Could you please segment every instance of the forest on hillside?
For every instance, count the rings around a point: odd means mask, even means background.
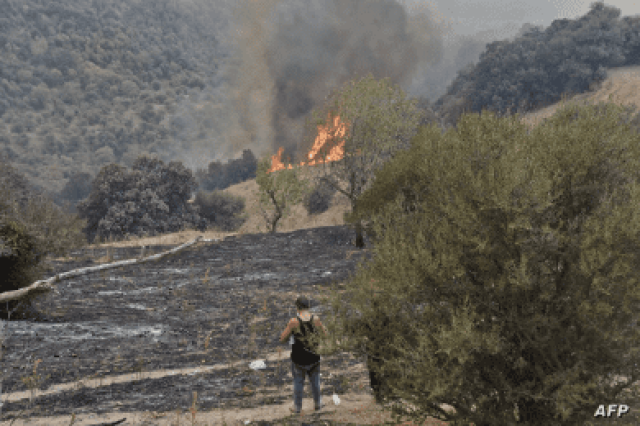
[[[577,20],[563,19],[556,20],[547,28],[529,26],[513,41],[496,41],[487,45],[477,64],[470,64],[460,71],[446,93],[435,102],[435,108],[448,125],[454,125],[462,112],[480,112],[483,108],[501,115],[530,112],[557,102],[565,95],[569,96],[594,90],[607,78],[607,68],[640,65],[640,17],[625,17],[620,20],[620,10],[600,3],[593,3],[589,12]]]
[[[121,0],[20,1],[0,0],[0,124],[0,152],[36,187],[57,195],[75,175],[85,173],[95,177],[100,168],[113,162],[130,166],[140,154],[159,154],[163,159],[172,156],[173,127],[165,119],[177,110],[181,99],[215,83],[218,67],[225,55],[214,33],[216,21],[211,10],[201,10],[195,2],[190,9],[170,0],[144,2]]]
[[[43,191],[60,206],[65,200],[74,204],[86,198],[92,190],[91,183],[102,169],[114,163],[130,167],[141,154],[154,154],[167,162],[176,158],[176,151],[200,137],[205,138],[206,122],[197,122],[184,112],[187,102],[225,83],[220,72],[231,52],[222,37],[228,21],[228,11],[207,1],[139,0],[0,0],[0,155],[25,177],[33,189]],[[454,126],[461,113],[488,109],[502,114],[530,111],[558,101],[563,94],[584,92],[595,87],[606,78],[608,67],[640,65],[640,17],[621,17],[618,9],[595,2],[588,13],[575,20],[556,20],[547,29],[526,24],[514,40],[495,41],[486,45],[477,62],[465,63],[464,58],[474,57],[480,45],[467,42],[468,55],[461,51],[455,67],[462,67],[444,95],[435,101],[420,97],[418,106],[426,112],[422,123],[438,122],[443,128]],[[256,153],[244,149],[242,157],[228,162],[212,161],[207,168],[192,171],[200,190],[222,189],[255,176]]]

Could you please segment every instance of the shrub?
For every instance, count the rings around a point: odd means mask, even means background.
[[[92,176],[88,173],[81,172],[73,174],[59,195],[60,199],[68,201],[72,206],[71,212],[76,212],[75,205],[80,201],[88,197],[91,191]]]
[[[517,117],[499,118],[493,113],[464,114],[455,129],[444,134],[435,126],[421,129],[408,152],[401,152],[378,172],[374,183],[361,197],[353,215],[372,219],[378,238],[374,260],[359,271],[343,292],[334,291],[334,306],[344,307],[342,300],[350,300],[354,310],[366,311],[375,288],[383,295],[379,309],[390,314],[402,313],[398,321],[417,341],[398,336],[384,343],[383,370],[391,396],[401,398],[416,409],[404,415],[422,423],[428,415],[455,424],[496,425],[562,425],[587,424],[601,400],[629,404],[632,396],[625,393],[640,376],[640,332],[636,326],[640,312],[640,294],[638,289],[640,213],[637,208],[640,197],[640,136],[629,127],[629,117],[621,117],[622,108],[611,104],[585,107],[567,106],[529,133]],[[455,413],[441,410],[442,403],[454,407]],[[629,378],[615,385],[614,377]],[[400,415],[402,406],[392,408]]]
[[[6,160],[0,160],[0,219],[18,222],[25,227],[28,234],[35,239],[38,250],[42,255],[51,254],[63,256],[76,248],[86,244],[86,239],[81,230],[85,223],[75,215],[64,213],[68,206],[60,208],[51,200],[41,188],[33,185],[29,185],[26,179],[12,167],[10,163]]]
[[[332,200],[337,190],[330,185],[321,183],[316,186],[306,198],[304,206],[310,215],[324,213],[329,209]]]
[[[235,197],[220,191],[213,191],[208,193],[200,191],[196,195],[194,203],[199,209],[199,214],[210,222],[214,226],[221,230],[229,232],[236,231],[245,221],[247,218],[241,215],[245,207],[245,200],[240,197]]]
[[[25,287],[42,278],[43,273],[41,265],[42,256],[37,253],[35,239],[27,233],[26,228],[16,221],[0,219],[0,271],[0,293],[17,290]],[[12,317],[17,318],[23,316],[29,309],[35,294],[31,293],[28,297],[3,303],[0,304],[0,318],[7,319],[8,313],[13,311]]]
[[[247,149],[243,151],[242,158],[229,160],[225,165],[218,161],[211,162],[208,166],[208,170],[198,170],[196,174],[199,186],[203,190],[208,191],[225,189],[232,185],[256,178],[257,160],[251,150]]]

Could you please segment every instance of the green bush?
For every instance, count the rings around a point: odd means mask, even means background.
[[[244,210],[245,206],[245,200],[240,197],[235,197],[220,191],[215,191],[207,192],[199,191],[196,195],[194,203],[199,209],[200,216],[206,219],[215,227],[223,231],[230,232],[236,231],[246,220],[246,216],[241,214]]]
[[[337,190],[330,185],[321,183],[316,186],[306,198],[304,206],[310,215],[323,213],[327,211],[331,205],[331,201]]]
[[[87,240],[81,229],[87,223],[74,214],[67,213],[70,209],[69,203],[59,208],[45,193],[42,189],[29,184],[24,176],[12,167],[9,161],[5,158],[0,158],[0,219],[16,221],[24,226],[28,234],[35,239],[36,245],[42,254],[51,254],[59,256],[63,256],[87,243]]]
[[[402,405],[393,405],[394,412],[421,422],[429,415],[454,424],[497,425],[558,425],[589,424],[598,405],[610,401],[634,405],[625,391],[640,378],[640,330],[636,325],[640,315],[640,295],[637,278],[640,272],[640,212],[637,207],[640,200],[640,135],[631,129],[629,116],[617,105],[579,107],[569,105],[529,133],[517,117],[497,118],[494,113],[464,114],[455,128],[443,133],[435,126],[421,129],[408,152],[401,152],[378,172],[374,183],[362,196],[353,216],[370,219],[377,236],[373,261],[361,269],[341,293],[335,290],[332,305],[341,308],[346,303],[369,319],[374,291],[380,295],[379,311],[401,316],[393,321],[407,336],[397,335],[384,341],[382,371],[392,400],[400,398],[417,409],[408,414]],[[349,315],[338,315],[335,321],[349,324]],[[612,377],[625,377],[630,380],[615,385]],[[452,406],[456,413],[441,410],[443,403]],[[355,339],[349,350],[355,350],[362,341]]]
[[[43,271],[41,267],[42,256],[36,249],[36,240],[28,234],[25,227],[16,221],[8,220],[1,220],[0,225],[0,271],[0,293],[17,290],[28,286],[34,282],[41,279]],[[20,317],[22,312],[27,312],[35,295],[31,293],[29,297],[0,304],[0,318],[7,319],[8,313],[14,311],[11,315],[15,317]]]

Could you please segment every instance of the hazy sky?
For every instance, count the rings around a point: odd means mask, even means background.
[[[588,13],[590,4],[596,0],[397,0],[407,7],[408,11],[430,11],[436,15],[441,22],[448,26],[457,35],[472,35],[480,32],[489,31],[495,34],[495,38],[507,38],[513,36],[525,22],[546,27],[555,20],[564,18],[575,19]],[[621,10],[621,17],[640,15],[640,0],[606,0],[604,4],[616,7]]]

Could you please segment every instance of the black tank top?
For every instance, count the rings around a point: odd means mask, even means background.
[[[298,314],[297,318],[300,325],[299,329],[293,331],[294,341],[291,353],[291,360],[296,364],[305,366],[314,364],[320,361],[320,356],[313,352],[306,343],[300,340],[305,338],[305,336],[315,333],[314,318],[312,314],[309,321],[303,322]]]

